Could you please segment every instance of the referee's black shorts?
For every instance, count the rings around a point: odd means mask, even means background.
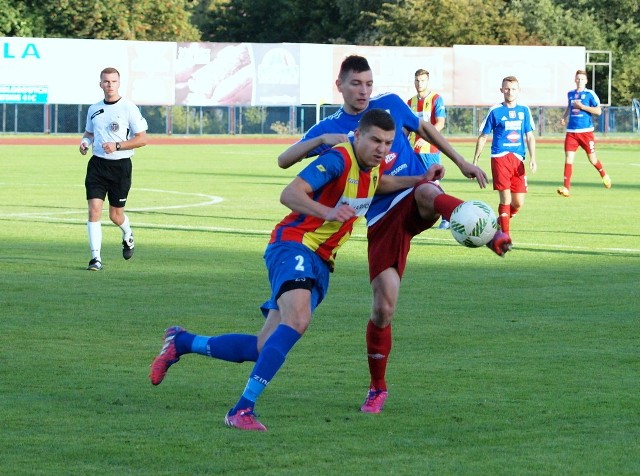
[[[88,163],[85,181],[86,195],[87,200],[97,198],[103,200],[108,196],[109,204],[114,207],[120,208],[124,207],[131,187],[132,169],[132,163],[131,158],[126,158],[115,160],[109,160],[93,155]]]

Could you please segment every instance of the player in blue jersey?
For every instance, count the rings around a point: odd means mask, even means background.
[[[498,222],[503,232],[510,233],[510,219],[517,214],[524,203],[527,186],[527,178],[524,164],[526,148],[530,153],[529,164],[530,168],[533,173],[537,170],[535,155],[535,144],[534,125],[529,108],[516,102],[519,91],[519,82],[515,76],[507,76],[502,81],[502,85],[500,90],[504,97],[504,101],[500,104],[491,107],[487,115],[480,126],[480,133],[476,144],[473,163],[477,164],[489,134],[493,134],[491,149],[491,166],[493,181],[493,189],[499,192]]]
[[[566,197],[570,196],[571,181],[575,154],[579,147],[585,151],[590,162],[596,169],[600,175],[605,188],[609,189],[612,185],[611,179],[596,156],[593,117],[601,115],[602,111],[599,98],[594,91],[586,88],[587,80],[586,70],[578,70],[575,75],[576,89],[568,92],[568,104],[561,120],[562,125],[567,125],[564,145],[565,155],[564,175],[563,186],[557,189],[557,194]]]
[[[482,189],[489,179],[480,168],[466,161],[431,124],[417,117],[400,97],[394,94],[382,94],[372,99],[373,75],[366,58],[354,55],[346,58],[342,63],[336,85],[343,97],[344,103],[340,110],[312,127],[301,139],[278,156],[278,166],[286,168],[307,157],[312,157],[333,145],[347,140],[364,113],[371,108],[379,108],[389,111],[396,123],[396,135],[390,152],[381,167],[384,177],[405,185],[401,190],[391,193],[376,193],[367,215],[367,226],[369,274],[373,295],[372,309],[366,332],[367,352],[371,379],[366,399],[360,410],[369,413],[380,413],[387,397],[386,368],[392,342],[391,323],[398,299],[400,286],[412,238],[435,224],[441,216],[448,220],[454,208],[463,201],[446,193],[435,182],[425,179],[426,167],[414,152],[403,130],[413,131],[435,146],[454,162],[465,177],[476,179]],[[499,232],[488,246],[501,257],[510,247],[510,239],[507,234]],[[435,169],[442,169],[442,165],[434,165]]]
[[[337,250],[349,238],[355,222],[366,213],[377,187],[384,187],[380,172],[380,165],[388,154],[395,136],[396,126],[391,116],[382,109],[369,110],[363,117],[355,133],[353,144],[349,141],[338,145],[313,161],[283,190],[280,200],[293,211],[274,228],[264,256],[271,287],[271,296],[261,307],[266,319],[259,335],[227,334],[216,336],[193,335],[177,325],[165,330],[163,348],[151,364],[150,378],[152,385],[158,385],[163,381],[170,366],[178,362],[183,354],[194,353],[231,362],[251,361],[255,363],[242,395],[234,407],[225,415],[225,424],[230,427],[253,431],[266,431],[265,426],[255,418],[254,408],[256,401],[284,363],[287,355],[309,326],[312,314],[328,292],[329,277]]]

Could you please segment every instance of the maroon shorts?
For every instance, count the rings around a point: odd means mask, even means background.
[[[527,180],[524,162],[518,158],[515,154],[510,153],[504,156],[496,157],[491,157],[491,166],[493,181],[493,190],[509,190],[514,193],[527,193]]]
[[[409,251],[411,239],[423,231],[432,227],[438,220],[426,220],[421,217],[414,196],[415,188],[387,212],[385,216],[368,228],[368,255],[370,282],[383,271],[391,267],[395,268],[402,279]],[[424,181],[417,184],[416,187],[428,182]]]
[[[594,134],[591,130],[590,132],[567,132],[565,137],[564,148],[565,152],[574,152],[580,147],[588,154],[595,153],[595,141]]]

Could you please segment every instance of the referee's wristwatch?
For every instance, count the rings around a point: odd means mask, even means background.
[[[116,142],[115,146],[116,150],[116,151],[120,151],[121,149],[121,144],[120,142]]]

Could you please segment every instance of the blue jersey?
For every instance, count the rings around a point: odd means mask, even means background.
[[[403,130],[416,131],[421,121],[403,100],[397,94],[385,93],[372,98],[367,109],[359,114],[354,115],[346,113],[343,108],[315,125],[302,137],[301,141],[312,139],[327,133],[352,135],[365,112],[371,109],[382,109],[388,112],[394,119],[396,126],[395,137],[389,153],[380,168],[383,174],[406,176],[421,175],[425,173],[426,169],[422,162],[413,150]],[[398,202],[397,198],[402,194],[408,193],[412,189],[407,189],[388,194],[376,194],[366,215],[368,227],[372,225]],[[324,144],[308,153],[307,157],[315,156],[330,147]]]
[[[572,106],[575,100],[580,100],[583,105],[590,107],[597,107],[600,105],[600,101],[595,92],[589,89],[585,89],[581,91],[573,90],[568,93],[568,98],[569,118],[567,126],[567,132],[589,132],[595,130],[591,113],[588,112],[581,109],[573,108]]]
[[[507,107],[502,103],[491,108],[480,126],[480,133],[486,135],[493,133],[491,152],[491,157],[500,157],[513,152],[520,160],[524,161],[526,150],[525,135],[535,129],[530,110],[526,105],[517,105],[511,108]]]

